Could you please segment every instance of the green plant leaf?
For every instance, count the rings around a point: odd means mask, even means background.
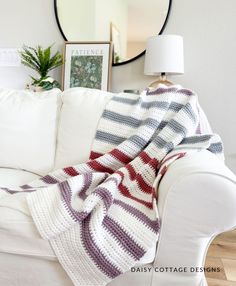
[[[21,56],[22,64],[23,64],[37,71],[39,68],[39,64],[37,60],[30,51],[27,46],[24,46],[22,51],[19,52]]]
[[[51,45],[45,49],[43,49],[40,45],[36,46],[36,48],[24,45],[22,49],[19,53],[21,57],[21,60],[22,64],[34,70],[40,75],[40,79],[42,80],[42,78],[46,78],[49,72],[50,71],[62,65],[63,63],[63,59],[62,54],[57,51],[53,56],[51,52],[52,50],[52,45]],[[37,79],[31,78],[35,81]]]

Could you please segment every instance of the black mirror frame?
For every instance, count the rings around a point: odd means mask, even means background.
[[[57,9],[57,0],[54,0],[54,11],[57,24],[61,34],[65,41],[68,41],[64,33],[60,24]],[[146,50],[145,50],[136,56],[128,60],[124,61],[120,63],[112,63],[112,66],[118,66],[130,63],[130,62],[134,61],[139,58],[143,55],[145,54]],[[167,13],[166,18],[160,31],[158,35],[162,34],[165,28],[168,21],[168,20],[170,13],[172,5],[172,0],[169,0],[169,5]]]

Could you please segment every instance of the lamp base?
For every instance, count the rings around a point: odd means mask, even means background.
[[[151,88],[157,88],[159,84],[163,84],[169,86],[173,85],[173,83],[171,81],[167,80],[167,78],[165,74],[161,74],[159,78],[151,83],[150,84],[148,87]]]

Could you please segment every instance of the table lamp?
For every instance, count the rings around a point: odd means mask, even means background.
[[[147,75],[156,75],[160,77],[155,81],[150,84],[149,87],[154,87],[161,83],[168,85],[172,84],[169,80],[168,82],[166,75],[171,74],[175,75],[184,73],[184,67],[183,44],[183,37],[176,35],[159,35],[148,38],[146,48],[145,62],[144,69],[144,73]]]

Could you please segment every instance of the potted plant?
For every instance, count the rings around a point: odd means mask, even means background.
[[[50,71],[62,65],[63,61],[62,55],[58,52],[52,55],[52,45],[44,49],[39,45],[35,48],[24,45],[20,52],[21,60],[22,64],[34,70],[39,74],[39,78],[35,78],[31,76],[32,81],[31,85],[35,91],[42,90],[49,90],[53,88],[60,88],[60,84],[55,80],[48,75]]]

